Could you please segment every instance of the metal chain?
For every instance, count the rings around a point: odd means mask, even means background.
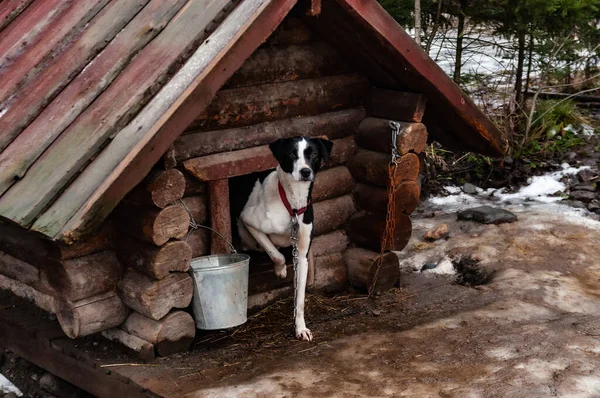
[[[382,237],[380,255],[377,260],[376,270],[371,284],[368,290],[368,294],[369,298],[373,294],[379,275],[383,260],[383,255],[387,247],[391,248],[394,247],[394,236],[396,225],[395,209],[394,180],[400,157],[397,147],[397,138],[402,126],[398,122],[390,121],[389,125],[392,131],[391,138],[391,161],[388,167],[389,182],[388,183],[388,199],[386,217],[386,224],[384,233]]]
[[[231,247],[232,253],[237,254],[236,250],[232,243],[227,240],[224,236],[215,230],[207,226],[197,223],[188,207],[182,199],[178,199],[178,204],[184,208],[187,212],[190,218],[190,222],[189,223],[190,229],[187,234],[185,239],[186,243],[188,239],[192,232],[200,228],[207,229],[213,232],[223,239],[227,244]]]
[[[292,243],[292,254],[294,277],[294,294],[293,309],[294,321],[296,318],[297,313],[296,306],[296,299],[298,287],[298,282],[297,269],[299,253],[298,248],[299,219],[297,214],[293,214],[292,218],[291,235],[290,240]]]

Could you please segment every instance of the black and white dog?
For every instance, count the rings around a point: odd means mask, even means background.
[[[298,339],[312,341],[312,333],[306,326],[304,316],[304,305],[308,266],[307,254],[310,248],[313,228],[313,212],[311,196],[315,176],[321,167],[321,163],[328,160],[333,146],[332,142],[323,139],[296,137],[297,138],[280,139],[270,144],[270,149],[279,163],[278,167],[262,181],[257,181],[241,213],[238,223],[238,231],[245,250],[264,250],[274,262],[274,273],[281,278],[285,278],[287,274],[285,259],[277,248],[290,246],[292,217],[297,214],[299,222],[298,243],[299,258],[298,256],[295,310],[295,334]]]

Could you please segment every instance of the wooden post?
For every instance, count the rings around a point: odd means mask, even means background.
[[[212,232],[211,245],[211,254],[226,254],[231,253],[231,248],[228,243],[232,241],[231,218],[230,212],[229,191],[228,179],[223,179],[219,180],[208,182],[209,194],[210,212],[211,228],[217,231],[222,237]],[[228,242],[224,242],[225,238]]]

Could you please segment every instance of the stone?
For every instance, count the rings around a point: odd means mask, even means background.
[[[571,188],[572,191],[587,191],[594,192],[596,191],[596,187],[592,184],[579,184],[572,187]]]
[[[425,263],[422,267],[420,271],[421,272],[428,270],[434,269],[438,266],[437,265],[436,263]]]
[[[596,199],[594,199],[588,204],[587,209],[592,212],[594,212],[598,210],[600,210],[600,201]]]
[[[503,159],[504,165],[509,167],[513,165],[514,161],[512,157],[508,156],[507,156]]]
[[[585,170],[581,170],[577,175],[579,179],[582,183],[587,183],[591,181],[595,176],[593,171],[589,169],[583,169]]]
[[[436,227],[426,232],[424,236],[425,240],[432,241],[436,241],[443,238],[447,237],[449,234],[449,229],[447,224],[441,224]]]
[[[482,206],[458,212],[457,216],[458,220],[479,222],[485,224],[497,224],[514,222],[518,220],[516,215],[504,209],[487,206]]]
[[[580,209],[584,209],[586,208],[586,204],[580,201],[576,200],[566,200],[568,201],[564,201],[563,203],[571,207]]]
[[[50,393],[58,397],[71,398],[77,398],[82,395],[82,391],[77,387],[58,377],[50,373],[46,373],[39,379],[39,384],[41,389]]]
[[[596,198],[596,194],[593,192],[581,190],[577,190],[575,191],[571,191],[570,195],[569,197],[574,200],[578,200],[586,202],[588,202]]]
[[[477,194],[477,190],[476,186],[470,183],[465,183],[462,188],[462,190],[464,193],[474,195],[472,194]]]

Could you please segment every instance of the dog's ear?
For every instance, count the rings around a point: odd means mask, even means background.
[[[327,162],[329,159],[333,146],[333,142],[329,140],[320,138],[316,138],[318,139],[315,139],[319,152],[323,162]]]
[[[275,158],[278,162],[281,162],[281,160],[283,153],[283,146],[285,139],[281,138],[277,140],[268,145]]]

